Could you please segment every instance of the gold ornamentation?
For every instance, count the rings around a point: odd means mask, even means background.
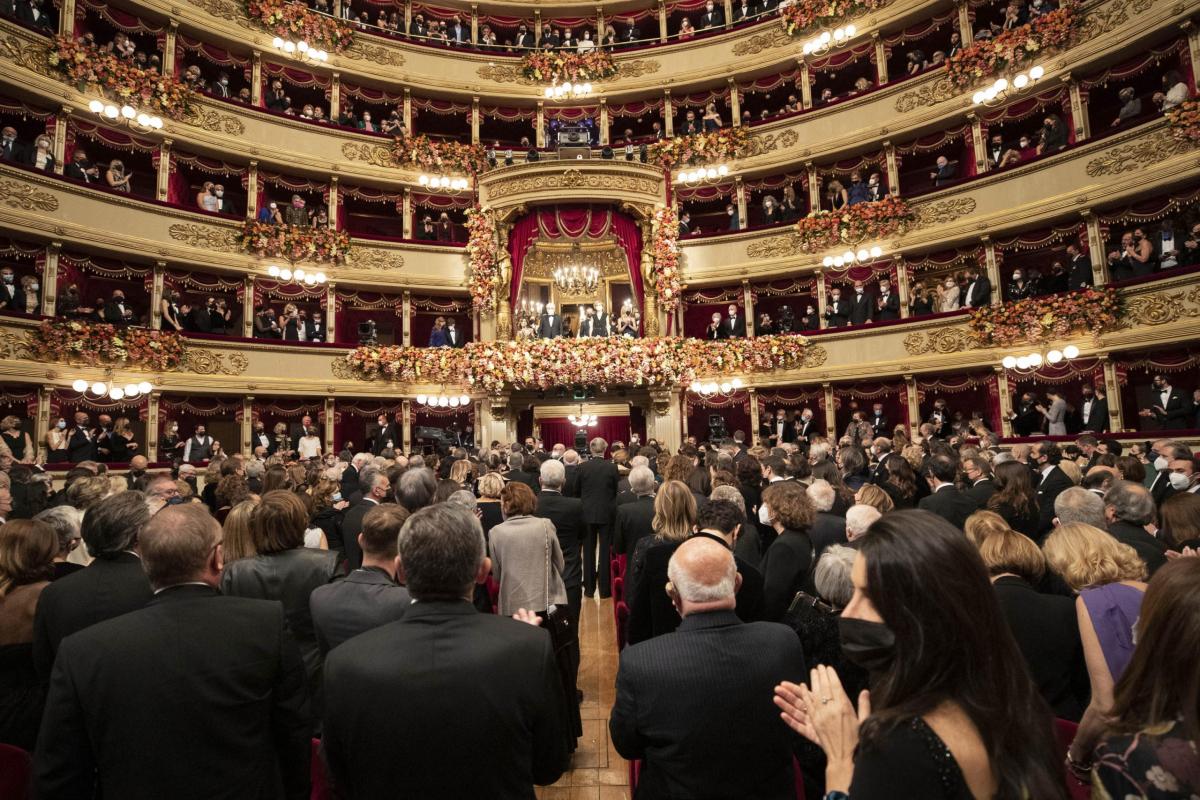
[[[614,190],[657,195],[662,189],[657,181],[631,176],[584,172],[573,168],[558,174],[537,175],[514,180],[498,181],[488,185],[487,190],[490,200],[541,190],[583,189],[590,190]]]
[[[754,259],[763,259],[785,257],[795,254],[799,245],[798,237],[795,233],[770,237],[754,242],[747,246],[747,256]]]
[[[384,249],[373,248],[369,249],[357,249],[348,265],[365,269],[395,271],[403,268],[405,261],[404,256],[398,252]]]
[[[7,332],[0,336],[0,353],[4,359],[24,359],[29,358],[28,347],[28,337],[24,335],[20,335],[11,332]]]
[[[49,45],[39,41],[26,41],[12,35],[6,35],[0,41],[0,58],[6,61],[10,61],[23,68],[39,74],[49,76],[54,75],[48,63]]]
[[[617,66],[618,69],[616,79],[623,78],[635,78],[658,73],[661,67],[660,62],[650,59],[640,59],[626,62],[619,62]]]
[[[231,252],[238,249],[238,235],[236,231],[217,228],[191,223],[180,223],[171,225],[168,230],[170,238],[183,243],[189,247],[211,250],[221,252]]]
[[[245,356],[239,353],[223,354],[214,351],[192,347],[188,347],[187,356],[180,369],[203,375],[222,375],[237,376],[243,374],[250,364]]]
[[[1148,168],[1170,157],[1187,151],[1191,147],[1187,143],[1175,139],[1167,129],[1159,129],[1147,137],[1112,148],[1100,156],[1089,161],[1086,166],[1086,171],[1089,177],[1097,177],[1115,175],[1129,171]]]
[[[755,55],[769,49],[785,45],[793,40],[782,27],[774,27],[766,33],[754,35],[735,44],[732,52],[734,56],[741,57]]]
[[[676,403],[677,397],[673,392],[666,390],[653,390],[649,391],[650,409],[654,414],[661,416],[669,414]]]
[[[804,350],[803,367],[808,368],[816,368],[825,364],[828,358],[828,354],[825,348],[819,345],[810,345]]]
[[[343,157],[351,161],[360,161],[375,166],[390,168],[395,168],[396,164],[390,149],[384,146],[353,142],[345,142],[342,147]]]
[[[56,211],[59,207],[59,200],[55,195],[47,191],[41,191],[30,185],[11,180],[1,180],[0,185],[0,201],[11,208],[27,211]]]
[[[931,333],[915,332],[905,337],[903,344],[907,352],[912,355],[921,355],[929,353],[946,354],[981,348],[979,340],[963,327],[940,328]]]
[[[1128,22],[1132,15],[1145,13],[1154,4],[1154,0],[1116,0],[1106,6],[1096,9],[1085,16],[1080,25],[1079,40],[1084,41],[1090,40],[1107,33]]]
[[[519,85],[530,86],[537,85],[539,82],[524,75],[520,66],[493,64],[488,64],[477,68],[477,75],[480,79],[500,83],[514,83]],[[650,59],[639,59],[626,62],[620,62],[617,66],[617,74],[612,80],[623,78],[635,78],[657,73],[661,68],[660,62]]]
[[[960,94],[948,77],[942,76],[932,83],[911,91],[906,92],[896,99],[895,110],[900,113],[904,114],[926,106],[931,106],[950,99]]]
[[[249,22],[242,13],[238,3],[227,0],[188,0],[193,5],[211,15],[223,19],[236,22],[244,27],[250,28]]]
[[[795,130],[787,129],[782,131],[752,136],[743,157],[752,157],[775,151],[779,149],[794,147],[799,141],[799,135]]]
[[[975,211],[978,203],[971,197],[948,199],[917,205],[914,209],[919,227],[954,221]]]
[[[244,135],[246,129],[244,123],[238,118],[232,115],[219,113],[212,110],[195,107],[182,121],[189,125],[195,126],[207,131],[222,133],[237,137]]]
[[[1161,292],[1131,298],[1126,301],[1126,315],[1130,324],[1159,325],[1175,322],[1180,319],[1200,316],[1200,287],[1195,287],[1186,294],[1182,291],[1173,293]]]
[[[348,59],[369,61],[382,66],[391,66],[396,67],[403,66],[405,62],[404,55],[394,49],[362,41],[356,38],[350,47],[341,54]]]
[[[337,357],[330,360],[331,372],[335,378],[346,380],[354,380],[356,377],[352,369],[343,357]]]

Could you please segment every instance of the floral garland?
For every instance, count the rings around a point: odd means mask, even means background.
[[[852,19],[888,5],[892,0],[785,0],[778,9],[786,32],[790,35],[799,35],[810,29],[818,27],[834,27]]]
[[[570,385],[619,386],[679,386],[712,374],[749,373],[802,366],[808,340],[800,336],[770,336],[712,341],[674,337],[635,339],[614,336],[582,339],[540,339],[499,342],[472,342],[459,349],[393,346],[356,348],[343,361],[359,379],[464,385],[495,392],[507,387],[546,389]]]
[[[500,260],[495,212],[478,204],[466,211],[466,225],[468,232],[467,250],[469,267],[468,284],[474,308],[486,316],[494,310],[493,300],[500,278]]]
[[[136,67],[132,63],[94,45],[66,36],[57,36],[48,56],[49,65],[79,87],[97,87],[124,103],[129,103],[144,111],[152,110],[173,119],[182,119],[189,113],[197,99],[195,91],[174,77],[164,75],[155,70]]]
[[[324,227],[309,227],[274,224],[252,220],[246,220],[239,240],[242,250],[263,258],[282,258],[292,262],[305,261],[340,263],[348,258],[351,249],[349,233]]]
[[[341,53],[352,44],[354,33],[353,26],[335,17],[319,13],[308,8],[304,3],[291,0],[245,0],[245,8],[250,18],[260,24],[270,33],[283,39],[303,41],[312,47],[332,53]]]
[[[966,89],[988,78],[1020,67],[1026,63],[1068,46],[1076,34],[1078,20],[1075,4],[1065,2],[1059,9],[1046,13],[1015,29],[1002,32],[990,39],[981,40],[961,49],[947,60],[947,74],[953,85],[961,89]]]
[[[880,200],[849,205],[837,211],[817,211],[797,221],[795,238],[800,252],[813,253],[839,246],[856,245],[868,240],[885,238],[901,232],[916,220],[915,214],[904,200],[890,196]]]
[[[432,139],[424,135],[396,136],[392,153],[394,159],[398,164],[411,166],[427,171],[448,171],[460,174],[465,177],[481,174],[488,168],[486,149],[480,145]]]
[[[1169,128],[1174,139],[1186,145],[1196,146],[1200,144],[1200,100],[1194,99],[1188,99],[1179,105],[1167,111],[1166,116]]]
[[[669,314],[680,305],[683,287],[681,282],[679,266],[679,222],[674,208],[669,205],[655,209],[652,218],[652,251],[654,268],[655,290],[662,309]]]
[[[656,142],[648,147],[648,158],[669,170],[679,165],[708,164],[732,160],[745,154],[754,136],[747,126],[736,126],[685,136],[680,136]]]
[[[1121,295],[1115,288],[1103,287],[1056,295],[1030,298],[974,310],[969,321],[970,329],[980,341],[989,346],[1044,345],[1064,338],[1081,331],[1088,331],[1095,337],[1116,327],[1122,314]]]
[[[166,371],[180,369],[188,358],[185,340],[177,334],[137,327],[117,327],[113,325],[75,321],[53,321],[47,320],[29,334],[27,344],[32,360],[78,363],[94,366],[119,366],[138,367],[153,371]]]
[[[617,74],[618,69],[611,54],[599,48],[594,48],[583,53],[566,52],[554,50],[530,50],[522,57],[521,68],[523,76],[528,79],[538,81],[555,81],[588,82],[611,78]]]

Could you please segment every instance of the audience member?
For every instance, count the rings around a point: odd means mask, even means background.
[[[33,657],[34,619],[40,597],[54,576],[54,563],[59,550],[58,538],[53,528],[44,522],[29,520],[14,520],[0,526],[0,743],[32,751],[36,742],[43,709],[44,688],[34,669]]]
[[[655,495],[653,525],[655,536],[640,539],[630,563],[627,591],[630,614],[628,630],[628,643],[633,644],[675,630],[679,621],[675,608],[662,593],[670,557],[683,541],[692,535],[697,518],[697,504],[693,494],[684,483],[678,480],[666,480]]]
[[[764,554],[761,568],[764,579],[764,620],[781,621],[796,593],[802,589],[814,559],[814,548],[808,532],[815,521],[816,513],[803,485],[793,481],[781,481],[769,485],[763,492],[758,514],[760,523],[774,529],[776,537]]]

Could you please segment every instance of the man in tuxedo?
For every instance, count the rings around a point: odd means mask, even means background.
[[[85,151],[81,148],[76,148],[73,152],[72,159],[65,169],[66,177],[92,184],[99,182],[100,178],[99,168],[90,162]]]
[[[37,792],[44,797],[176,797],[183,786],[196,797],[307,798],[310,792],[311,722],[302,661],[279,602],[224,596],[217,589],[224,564],[221,526],[199,506],[182,505],[163,508],[145,528],[137,541],[154,596],[145,608],[99,623],[62,641],[54,667],[35,760]],[[219,731],[220,735],[198,736],[197,731]]]
[[[563,50],[568,51],[575,51],[578,46],[578,39],[574,36],[571,28],[565,28],[563,35],[558,46]]]
[[[546,25],[544,29],[540,44],[543,49],[557,49],[561,43],[561,36],[557,28]]]
[[[311,414],[304,414],[299,425],[292,423],[291,444],[291,448],[293,452],[298,451],[301,438],[311,429],[316,434],[316,428]]]
[[[359,489],[362,497],[358,502],[346,509],[341,524],[342,539],[341,543],[330,542],[330,549],[340,549],[346,557],[347,565],[350,569],[357,569],[362,566],[364,557],[363,551],[359,542],[359,537],[363,530],[366,515],[373,509],[387,501],[391,487],[388,477],[383,471],[374,465],[363,467],[359,474]]]
[[[951,183],[957,176],[957,165],[951,162],[944,156],[937,156],[935,170],[930,173],[930,177],[935,187],[940,187]]]
[[[962,467],[966,480],[967,487],[964,491],[965,495],[975,502],[976,506],[981,509],[986,508],[987,503],[996,490],[991,477],[991,466],[982,458],[972,457],[962,460]]]
[[[567,707],[549,634],[536,626],[536,617],[524,610],[516,616],[533,624],[476,611],[471,602],[474,584],[485,582],[491,569],[480,524],[469,512],[447,503],[420,509],[409,518],[398,537],[399,577],[416,601],[400,620],[366,632],[330,652],[325,664],[325,707],[322,744],[332,783],[348,798],[383,797],[401,791],[413,797],[489,798],[533,796],[532,784],[547,785],[558,779],[569,764]]]
[[[1131,546],[1146,565],[1150,576],[1166,562],[1167,545],[1148,532],[1145,527],[1155,521],[1155,503],[1145,486],[1129,481],[1115,481],[1104,498],[1108,533],[1124,544]]]
[[[74,425],[68,437],[68,460],[72,463],[78,463],[84,461],[97,460],[98,454],[97,450],[96,433],[90,426],[90,416],[84,412],[76,412],[74,416]]]
[[[1070,260],[1069,266],[1068,291],[1079,291],[1093,286],[1094,280],[1094,274],[1091,259],[1082,253],[1079,245],[1075,243],[1069,243],[1065,249]]]
[[[899,296],[892,292],[890,278],[884,277],[880,279],[879,294],[876,300],[876,320],[885,321],[896,320],[900,318],[900,307]]]
[[[342,580],[320,586],[313,590],[310,597],[310,607],[317,640],[322,655],[355,636],[401,618],[413,602],[409,592],[395,581],[397,566],[397,536],[410,513],[400,505],[390,503],[371,507],[362,519],[361,530],[356,539],[362,554],[362,566],[352,571]]]
[[[11,267],[5,266],[0,269],[0,306],[8,310],[24,312],[27,300],[24,290],[19,284]]]
[[[747,22],[757,15],[758,11],[754,6],[750,4],[749,0],[740,0],[740,4],[738,8],[734,10],[734,23],[740,23]]]
[[[444,331],[447,343],[452,348],[461,348],[465,343],[461,332],[457,329],[455,320],[448,317],[445,331]]]
[[[782,408],[777,408],[774,418],[763,424],[761,434],[763,438],[767,440],[769,446],[774,447],[795,441],[795,428],[786,420],[786,411]]]
[[[934,407],[928,418],[927,422],[932,425],[935,434],[942,437],[947,436],[950,432],[950,426],[951,416],[944,399],[939,398],[934,401]]]
[[[805,449],[809,441],[809,437],[818,433],[820,429],[814,421],[814,415],[811,409],[805,407],[796,418],[793,419],[792,430],[793,437],[791,441],[795,442]]]
[[[723,10],[716,8],[715,3],[711,0],[707,1],[704,12],[700,18],[699,30],[705,30],[720,27],[724,25],[724,17]]]
[[[583,554],[583,594],[591,597],[597,588],[597,568],[599,571],[598,588],[601,599],[611,595],[610,554],[610,535],[619,474],[616,465],[605,457],[608,442],[597,436],[589,444],[590,458],[579,467],[578,474],[579,495],[582,501],[587,531]]]
[[[1079,409],[1081,431],[1095,433],[1102,433],[1108,431],[1109,415],[1107,401],[1104,396],[1102,388],[1084,384]]]
[[[422,14],[418,13],[413,18],[409,26],[409,35],[415,37],[426,37],[428,34],[428,25]]]
[[[9,125],[0,130],[0,160],[17,163],[21,163],[25,161],[25,149],[17,139],[17,130]]]
[[[377,418],[378,428],[372,440],[371,453],[376,456],[382,455],[384,450],[397,448],[401,440],[398,431],[398,427],[395,421],[389,421],[385,414],[380,414]]]
[[[1039,513],[1039,521],[1038,530],[1039,542],[1052,530],[1055,513],[1054,502],[1063,491],[1075,485],[1058,465],[1062,458],[1062,453],[1058,446],[1052,442],[1037,442],[1031,446],[1030,460],[1035,470],[1042,477],[1036,484],[1036,490]]]
[[[540,319],[538,331],[538,337],[544,339],[560,338],[563,334],[562,317],[556,314],[556,308],[554,303],[548,303]]]
[[[201,423],[196,426],[193,434],[188,440],[184,448],[183,461],[194,464],[209,460],[212,453],[213,440],[211,436],[207,435],[205,425]]]
[[[890,423],[883,411],[883,405],[880,403],[873,403],[872,415],[868,420],[872,428],[874,437],[889,437],[891,433]]]
[[[43,591],[38,602],[34,618],[33,653],[35,670],[43,680],[48,680],[60,645],[64,638],[100,622],[141,608],[153,598],[152,589],[142,568],[138,551],[140,535],[151,518],[144,495],[139,492],[127,491],[107,498],[87,511],[81,527],[82,538],[94,560],[84,569],[55,581]]]
[[[526,24],[521,24],[518,29],[518,33],[513,43],[517,49],[530,49],[534,47],[534,40],[533,36],[527,29]]]
[[[632,45],[637,43],[640,38],[640,30],[637,28],[634,20],[630,19],[626,27],[620,35],[619,42],[626,45]]]
[[[1138,413],[1140,417],[1154,419],[1159,430],[1186,429],[1190,424],[1193,412],[1191,399],[1172,386],[1165,374],[1159,374],[1154,377],[1153,382],[1154,391],[1152,395],[1152,403],[1150,409],[1141,409]]]
[[[972,267],[967,270],[967,287],[964,307],[976,309],[987,307],[991,302],[992,287],[989,278],[977,267]]]
[[[305,324],[305,340],[311,342],[326,342],[327,330],[320,310],[315,310],[310,318]]]
[[[951,457],[939,454],[930,456],[926,462],[925,477],[931,489],[931,494],[921,499],[917,508],[937,514],[959,529],[963,529],[966,519],[978,509],[974,500],[960,492],[954,485],[957,470],[955,462]]]
[[[114,290],[109,302],[104,305],[103,318],[105,322],[115,325],[127,325],[134,321],[134,316],[132,308],[127,302],[123,290]]]
[[[728,315],[726,320],[723,324],[725,335],[721,338],[745,338],[746,334],[746,324],[744,316],[740,315],[736,304],[730,304],[727,309]]]
[[[837,328],[846,326],[850,319],[851,309],[849,301],[842,299],[840,288],[834,286],[831,290],[826,310],[824,315],[827,328]]]
[[[852,325],[860,325],[872,321],[873,303],[865,292],[864,284],[860,281],[855,281],[853,285],[854,294],[850,300],[850,315],[849,320]]]
[[[762,702],[763,692],[770,693],[781,680],[799,684],[805,677],[805,656],[793,632],[782,624],[767,622],[743,623],[734,612],[741,579],[728,545],[699,535],[682,543],[671,557],[667,568],[670,600],[683,619],[676,631],[630,646],[623,650],[609,727],[613,745],[625,759],[642,759],[638,796],[787,797],[793,796],[792,735],[773,706]],[[736,733],[729,728],[732,719],[738,720]]]
[[[458,15],[454,16],[450,25],[447,30],[449,42],[452,45],[458,46],[467,44],[470,40],[470,28],[464,24],[461,18]]]
[[[633,499],[618,504],[616,508],[612,544],[612,551],[614,555],[622,554],[631,559],[637,543],[641,538],[654,535],[652,524],[654,513],[654,497],[657,486],[653,472],[646,466],[639,465],[632,468],[628,477],[629,490]]]
[[[989,166],[992,170],[998,169],[1005,153],[1009,148],[1005,148],[1002,135],[997,133],[992,135],[987,151]]]
[[[1152,443],[1151,451],[1148,455],[1152,459],[1151,464],[1155,470],[1155,475],[1150,488],[1153,501],[1156,505],[1160,505],[1176,491],[1170,484],[1170,462],[1178,460],[1192,459],[1193,455],[1191,450],[1187,445],[1169,440],[1158,440]]]
[[[1028,437],[1040,430],[1044,418],[1037,410],[1037,400],[1030,392],[1024,392],[1012,414],[1011,421],[1015,435],[1021,437]]]

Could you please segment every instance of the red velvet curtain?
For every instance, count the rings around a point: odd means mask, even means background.
[[[616,441],[628,443],[631,427],[629,415],[620,416],[600,416],[597,420],[597,424],[586,429],[588,441],[599,436],[611,446]],[[562,444],[568,448],[574,448],[576,431],[580,429],[573,425],[564,417],[546,418],[538,420],[541,436],[545,449],[550,450],[554,444]]]

